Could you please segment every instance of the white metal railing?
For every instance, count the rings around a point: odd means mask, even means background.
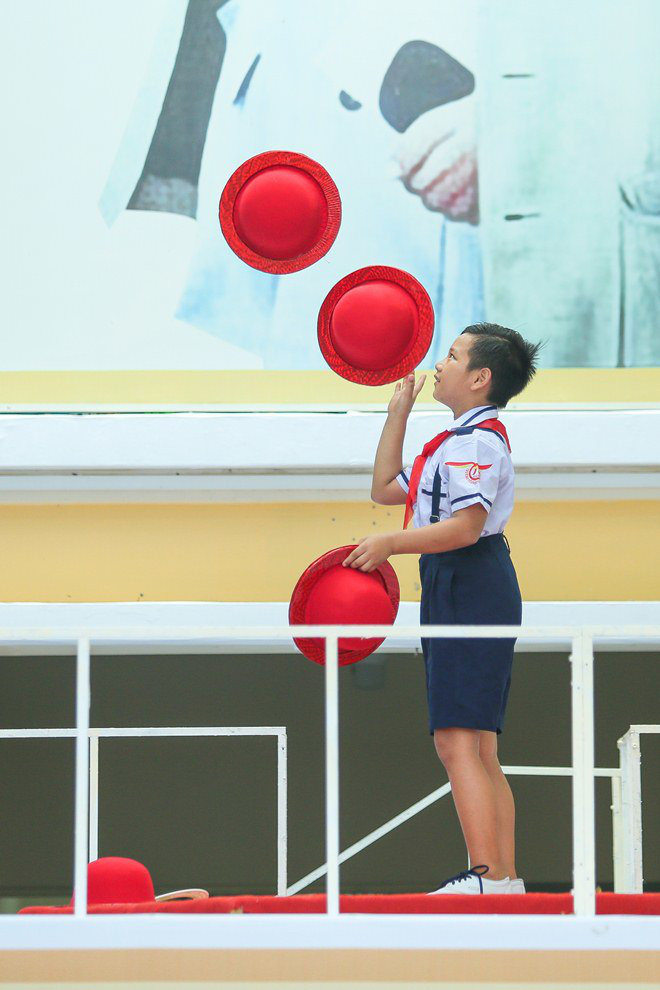
[[[236,737],[277,736],[277,896],[290,896],[298,893],[326,874],[327,864],[320,866],[288,887],[287,874],[288,823],[287,818],[287,741],[286,726],[255,726],[217,727],[190,726],[186,727],[157,727],[89,728],[89,861],[97,860],[99,853],[99,738],[200,737]],[[633,726],[619,742],[620,749],[624,741],[634,737],[636,742],[620,754],[621,767],[617,768],[594,768],[595,777],[611,777],[612,799],[614,891],[621,893],[642,893],[642,837],[639,732],[660,732],[660,726]],[[412,805],[340,853],[339,864],[344,863],[451,792],[449,781]],[[75,738],[76,728],[0,729],[0,740]],[[507,766],[501,767],[505,775],[548,776],[572,776],[572,767],[526,766]],[[623,791],[629,797],[624,805],[622,797]]]
[[[439,800],[451,793],[451,783],[447,782],[350,846],[339,854],[340,865]],[[626,831],[626,820],[622,821],[621,792],[621,768],[594,768],[594,777],[610,777],[612,782],[613,860],[615,877],[619,876],[623,878],[624,853],[622,839]],[[504,775],[559,776],[573,776],[573,767],[521,766],[501,766]],[[327,862],[287,887],[287,895],[297,894],[327,873]],[[618,885],[615,879],[615,892],[637,892],[625,888],[622,878]],[[630,835],[634,834],[632,821],[629,825]],[[641,835],[639,845],[639,855],[641,860]]]
[[[185,641],[189,650],[229,637],[239,640],[248,636],[253,641],[311,638],[326,638],[325,709],[327,917],[339,916],[339,751],[338,722],[338,637],[398,639],[423,638],[515,638],[520,642],[531,636],[570,644],[572,732],[573,868],[574,914],[595,916],[595,854],[593,646],[596,640],[625,637],[635,641],[651,639],[660,643],[660,624],[645,626],[575,626],[533,627],[518,625],[469,626],[309,625],[251,628],[212,627],[196,629],[194,636],[179,629],[133,629],[95,630],[81,635],[77,629],[15,629],[0,636],[0,645],[35,646],[46,644],[67,644],[76,648],[76,751],[75,774],[74,858],[75,916],[87,914],[88,817],[90,676],[91,644],[98,650],[109,644],[138,644]]]
[[[89,844],[88,858],[90,862],[98,858],[99,834],[99,739],[104,738],[207,737],[240,737],[275,736],[277,741],[277,896],[287,896],[287,739],[286,726],[256,726],[216,727],[191,726],[185,727],[110,727],[89,729],[89,782],[88,786]],[[32,729],[0,729],[0,739],[37,739],[72,738],[77,736],[77,730],[72,728],[36,728]]]
[[[660,725],[631,725],[629,729],[618,741],[620,756],[621,773],[620,778],[621,823],[618,834],[619,848],[615,857],[615,862],[619,862],[620,877],[615,874],[615,890],[617,884],[628,893],[643,893],[642,829],[641,804],[641,757],[640,734],[660,734]]]

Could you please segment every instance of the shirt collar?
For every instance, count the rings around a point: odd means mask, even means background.
[[[452,431],[467,425],[471,426],[491,418],[495,419],[499,418],[498,409],[497,405],[489,404],[474,407],[464,413],[456,419],[453,420],[448,428]]]

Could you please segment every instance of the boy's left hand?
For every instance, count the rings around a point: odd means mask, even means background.
[[[367,572],[374,570],[393,554],[392,538],[391,534],[380,534],[360,539],[357,547],[342,561],[342,566],[349,566]]]

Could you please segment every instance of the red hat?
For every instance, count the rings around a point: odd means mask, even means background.
[[[329,250],[338,232],[341,220],[341,203],[337,187],[328,173],[320,164],[301,154],[283,151],[271,151],[254,156],[237,169],[226,184],[220,200],[219,215],[222,232],[233,251],[250,266],[269,273],[284,274],[298,271],[314,263]]]
[[[333,371],[350,381],[371,385],[387,384],[403,377],[416,368],[427,352],[433,336],[434,314],[432,303],[424,287],[410,274],[397,268],[382,266],[371,266],[356,271],[344,277],[330,290],[321,307],[318,318],[318,341],[324,357]]]
[[[356,546],[352,545],[330,550],[311,563],[300,577],[294,589],[289,606],[289,624],[392,624],[396,618],[400,597],[399,583],[393,567],[386,561],[369,573],[359,569],[341,566],[343,561]],[[344,638],[339,639],[339,665],[348,665],[363,659],[375,650],[384,639]],[[319,664],[325,664],[325,640],[316,638],[294,638],[295,644],[307,658]]]
[[[197,888],[184,889],[155,896],[152,878],[146,866],[136,860],[120,857],[102,857],[88,864],[88,905],[131,904],[172,900],[178,898],[195,899],[209,897],[208,891]],[[70,903],[73,907],[75,894]]]

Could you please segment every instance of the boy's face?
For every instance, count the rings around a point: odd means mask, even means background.
[[[435,399],[453,409],[469,409],[476,405],[487,404],[487,395],[490,381],[486,382],[484,387],[480,389],[471,388],[480,375],[478,369],[468,373],[467,368],[470,350],[474,337],[469,334],[461,334],[452,343],[444,360],[437,362],[433,395]]]

